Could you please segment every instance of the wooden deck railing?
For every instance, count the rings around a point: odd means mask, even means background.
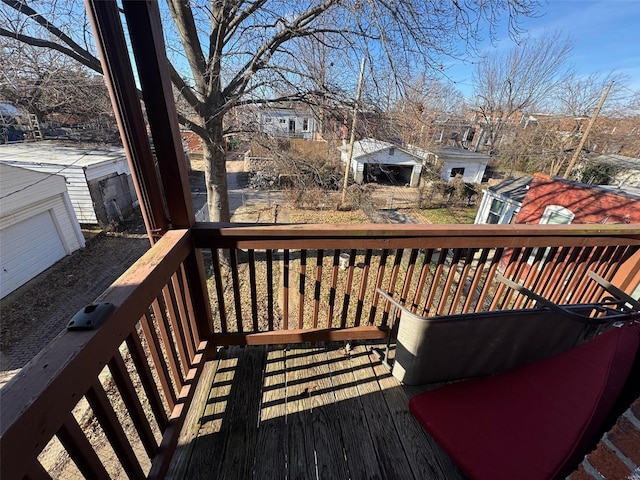
[[[640,229],[627,226],[520,227],[436,226],[225,226],[199,223],[190,230],[171,230],[97,300],[115,305],[113,314],[96,330],[62,333],[0,391],[2,448],[0,471],[1,479],[86,477],[107,479],[124,473],[131,478],[162,477],[168,468],[204,362],[213,356],[214,346],[227,344],[286,343],[340,339],[383,338],[388,330],[390,307],[375,291],[378,287],[393,294],[415,312],[431,315],[529,306],[529,301],[495,281],[497,270],[557,302],[590,302],[605,294],[585,275],[590,269],[628,291],[640,282]],[[209,319],[196,318],[185,263],[193,254],[195,246],[208,255],[209,290],[214,314],[215,336],[202,339],[197,327]]]
[[[97,300],[115,305],[115,311],[98,329],[86,331],[66,331],[59,336],[0,391],[2,430],[1,479],[70,478],[79,473],[90,479],[112,478],[124,471],[129,478],[159,477],[167,468],[200,371],[199,367],[206,358],[207,339],[199,339],[183,263],[192,248],[189,231],[175,230],[169,232]]]
[[[218,344],[252,344],[344,339],[381,338],[386,335],[390,305],[375,292],[378,287],[393,295],[414,312],[428,316],[516,308],[532,308],[531,300],[501,285],[494,277],[497,271],[557,303],[584,303],[598,300],[605,292],[586,276],[590,269],[609,280],[637,283],[640,242],[640,228],[624,225],[531,226],[527,225],[486,226],[404,225],[332,225],[229,226],[201,223],[192,228],[196,247],[210,253],[212,278],[209,286]]]

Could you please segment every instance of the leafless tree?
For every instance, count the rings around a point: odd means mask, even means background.
[[[51,49],[41,49],[28,45],[10,41],[0,37],[0,99],[35,115],[41,124],[58,119],[67,119],[67,123],[80,123],[105,121],[115,126],[109,98],[103,79],[66,55]]]
[[[478,63],[473,79],[478,111],[481,116],[493,153],[496,149],[496,142],[504,127],[514,120],[516,115],[542,107],[551,97],[557,87],[563,83],[569,73],[568,57],[571,50],[571,43],[558,33],[552,34],[548,33],[537,39],[527,39],[509,51],[494,50]]]
[[[558,113],[573,117],[588,117],[593,113],[606,86],[612,85],[602,110],[602,115],[606,116],[619,114],[624,109],[630,98],[628,91],[625,86],[625,79],[623,75],[612,72],[605,75],[598,73],[582,76],[573,73],[566,78],[554,93]]]
[[[538,0],[460,0],[452,2],[399,0],[392,2],[380,0],[307,0],[300,2],[281,0],[222,0],[213,2],[177,0],[167,0],[166,12],[172,21],[164,24],[172,61],[171,78],[177,90],[194,112],[193,117],[181,119],[202,138],[205,154],[210,219],[225,221],[229,219],[224,147],[225,115],[236,107],[286,101],[303,101],[310,98],[323,98],[330,94],[350,97],[355,81],[336,90],[330,82],[318,82],[300,60],[300,41],[324,45],[328,51],[339,53],[345,59],[355,59],[354,64],[364,55],[370,58],[368,75],[372,82],[379,71],[393,71],[398,82],[411,76],[412,70],[440,64],[441,56],[454,53],[460,37],[472,43],[485,25],[495,26],[504,14],[509,16],[512,31],[517,30],[517,18],[533,13]],[[72,0],[45,0],[37,4],[38,12],[24,0],[1,0],[3,8],[0,12],[0,35],[40,47],[53,48],[70,56],[96,71],[101,69],[83,29],[66,29],[73,22],[85,22]]]

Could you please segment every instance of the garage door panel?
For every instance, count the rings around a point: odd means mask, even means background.
[[[6,228],[0,230],[0,258],[1,262],[0,279],[0,297],[3,297],[45,270],[67,254],[50,212],[45,211]]]

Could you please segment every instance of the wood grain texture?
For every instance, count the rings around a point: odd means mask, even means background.
[[[305,479],[414,479],[419,480],[442,479],[462,479],[456,466],[423,431],[408,411],[408,395],[420,391],[403,388],[377,361],[371,359],[368,348],[362,345],[351,348],[336,343],[313,348],[307,344],[288,349],[283,346],[232,348],[223,349],[204,411],[187,472],[170,478],[198,479],[202,478]]]
[[[258,437],[255,454],[252,460],[253,464],[253,476],[256,480],[285,478],[286,467],[288,451],[286,390],[285,351],[282,347],[273,346],[269,348],[267,355],[263,385],[258,428]]]
[[[309,399],[309,386],[306,371],[310,361],[306,348],[295,348],[287,351],[286,366],[287,427],[288,433],[287,445],[288,457],[288,478],[295,480],[317,479],[315,460],[315,440],[311,425],[311,403]]]

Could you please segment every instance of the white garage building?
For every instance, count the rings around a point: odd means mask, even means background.
[[[422,160],[417,156],[390,143],[369,138],[354,142],[351,166],[350,165],[355,183],[379,182],[413,186],[418,188],[422,169]],[[348,157],[348,146],[340,146],[342,163],[346,164]]]
[[[0,163],[0,298],[4,297],[55,263],[62,258],[85,245],[84,238],[70,201],[64,177],[37,172]]]
[[[121,220],[129,215],[137,203],[137,199],[126,157],[123,148],[67,145],[52,141],[35,142],[0,145],[0,162],[52,175],[59,175],[65,178],[69,196],[77,218],[80,224],[96,224],[107,225],[111,222]]]

